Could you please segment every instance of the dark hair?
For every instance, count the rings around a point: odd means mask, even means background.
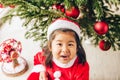
[[[86,61],[86,55],[84,50],[82,46],[79,38],[75,31],[74,31],[70,29],[58,29],[56,30],[52,33],[50,37],[47,45],[43,48],[45,56],[46,56],[46,61],[45,62],[46,66],[48,66],[52,67],[52,55],[50,51],[51,44],[53,39],[54,39],[56,35],[56,31],[69,32],[73,32],[75,36],[74,37],[76,41],[77,45],[77,51],[78,49],[77,54],[79,61],[79,63],[84,65],[84,64]]]

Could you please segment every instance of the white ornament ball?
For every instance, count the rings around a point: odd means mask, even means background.
[[[54,80],[58,79],[57,80],[60,78],[61,74],[61,72],[60,71],[56,71],[54,72],[54,76],[56,79]]]

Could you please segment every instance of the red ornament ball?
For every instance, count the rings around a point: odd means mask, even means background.
[[[109,41],[101,40],[99,43],[99,48],[104,51],[106,51],[110,49],[111,45]]]
[[[10,8],[15,8],[15,5],[9,5]]]
[[[65,10],[66,17],[67,16],[74,18],[77,18],[79,16],[80,12],[79,8],[77,7],[72,7],[69,9]]]
[[[59,10],[64,13],[65,11],[64,5],[60,4],[55,4],[51,7],[54,9]]]
[[[102,21],[100,22],[96,22],[94,25],[94,29],[97,34],[102,35],[107,33],[109,29],[109,27],[107,23]]]
[[[0,3],[0,8],[4,8],[4,5]]]

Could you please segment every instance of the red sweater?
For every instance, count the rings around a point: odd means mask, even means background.
[[[46,67],[46,70],[49,75],[48,79],[50,80],[54,80],[55,79],[53,74],[55,73],[53,72],[60,71],[61,73],[60,80],[89,80],[89,66],[87,62],[83,65],[79,63],[78,62],[78,58],[77,58],[72,66],[68,68],[64,68],[60,67],[53,62],[52,63],[52,68],[48,67]],[[41,55],[41,52],[37,53],[34,57],[34,66],[41,64],[43,63],[41,62],[43,62],[45,58]],[[34,72],[34,71],[28,76],[27,80],[39,80],[39,78],[40,72]]]

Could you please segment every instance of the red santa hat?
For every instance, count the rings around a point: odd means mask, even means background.
[[[80,40],[80,31],[81,33],[80,27],[77,23],[73,21],[66,18],[60,18],[56,20],[52,23],[50,25],[48,28],[47,34],[47,38],[49,41],[49,38],[52,32],[56,30],[61,28],[70,29],[74,31],[75,31],[79,38]]]

